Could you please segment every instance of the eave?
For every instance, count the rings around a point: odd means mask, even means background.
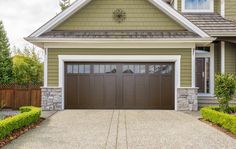
[[[191,48],[189,47],[194,48],[196,44],[207,45],[214,41],[216,39],[214,38],[171,38],[145,39],[90,39],[64,38],[35,38],[29,37],[24,39],[40,47],[41,48]]]

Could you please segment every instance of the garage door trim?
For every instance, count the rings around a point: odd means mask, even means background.
[[[64,109],[64,68],[65,62],[174,62],[175,68],[175,94],[175,110],[177,110],[177,88],[181,87],[180,86],[180,71],[181,67],[180,63],[181,59],[181,55],[60,55],[58,56],[59,62],[58,60],[59,66],[59,72],[58,76],[59,82],[59,87],[62,88],[62,109]]]

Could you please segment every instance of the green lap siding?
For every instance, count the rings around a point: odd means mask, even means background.
[[[181,55],[181,87],[191,87],[191,49],[49,49],[48,54],[48,86],[58,86],[58,55],[125,55],[175,55]]]
[[[215,45],[214,50],[215,48],[214,55],[214,61],[215,69],[215,73],[220,73],[221,71],[221,46],[220,42],[213,44]]]
[[[55,30],[185,30],[184,28],[169,17],[153,5],[146,0],[92,0],[91,2],[62,23],[62,24],[55,28]],[[126,19],[124,22],[118,23],[113,20],[113,11],[118,8],[123,9],[126,13]]]
[[[214,12],[218,13],[219,15],[221,12],[221,0],[214,0]]]
[[[182,0],[178,0],[177,6],[179,7],[177,7],[178,11],[182,12]]]
[[[225,44],[225,72],[230,73],[236,74],[236,44],[231,43],[227,42]]]
[[[228,20],[229,19],[236,21],[236,0],[225,0],[225,16]]]

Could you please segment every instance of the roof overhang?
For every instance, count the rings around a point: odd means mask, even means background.
[[[44,33],[50,31],[68,18],[76,12],[82,8],[90,2],[92,0],[77,0],[69,7],[50,20],[45,24],[29,36],[30,37],[38,37]],[[161,10],[166,14],[184,27],[188,30],[197,34],[201,37],[205,38],[210,36],[187,19],[177,11],[170,6],[165,2],[162,0],[149,0],[152,4]]]
[[[218,37],[217,40],[221,41],[225,41],[233,43],[236,43],[236,37]]]
[[[189,47],[194,48],[196,44],[204,45],[208,45],[213,42],[216,38],[171,38],[145,39],[96,39],[92,39],[64,38],[34,38],[29,37],[24,39],[40,47],[41,48],[191,48]]]

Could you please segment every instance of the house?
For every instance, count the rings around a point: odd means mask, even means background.
[[[68,8],[53,18],[25,39],[45,50],[44,75],[44,86],[42,89],[42,109],[47,110],[80,109],[86,108],[93,109],[111,109],[116,108],[123,109],[162,109],[185,110],[198,110],[199,102],[210,103],[217,100],[214,96],[214,75],[217,73],[236,73],[236,22],[236,1],[218,0],[101,0],[77,0]]]

